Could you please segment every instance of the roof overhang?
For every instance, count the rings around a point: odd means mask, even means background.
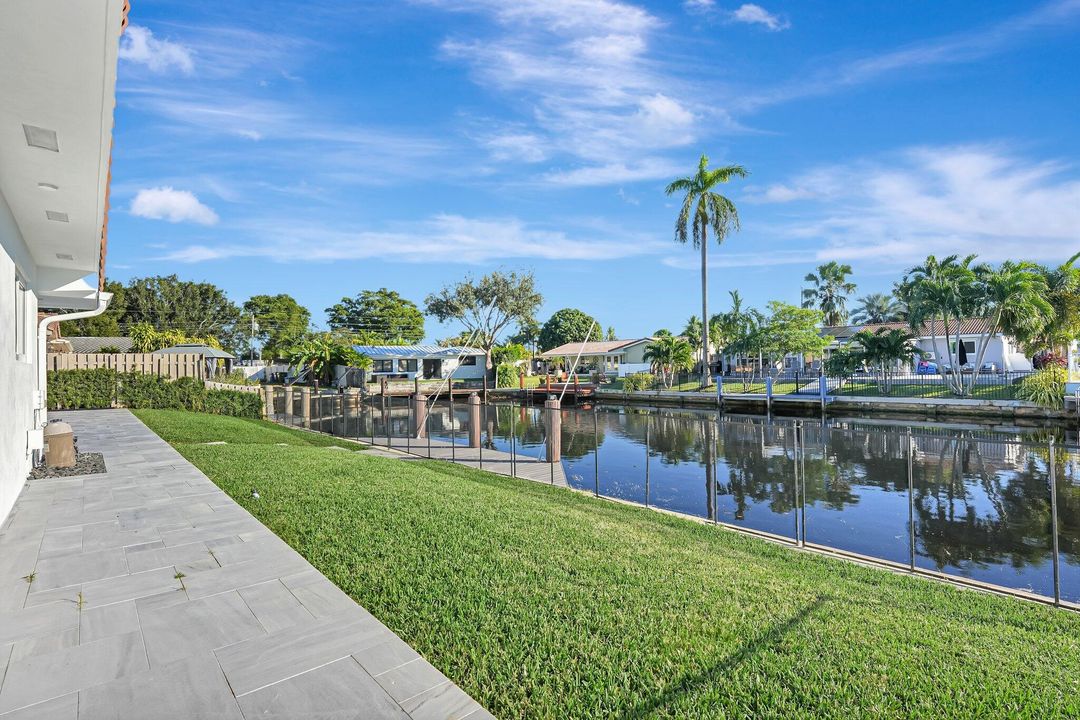
[[[0,191],[16,223],[24,247],[11,254],[38,294],[53,297],[42,306],[74,307],[55,304],[68,296],[72,282],[90,275],[101,275],[102,268],[119,39],[126,17],[126,0],[93,0],[81,3],[62,0],[34,0],[0,3],[0,151]]]

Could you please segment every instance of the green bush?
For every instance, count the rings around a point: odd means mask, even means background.
[[[496,387],[503,388],[510,388],[517,387],[519,383],[519,371],[517,367],[507,364],[501,364],[496,367]]]
[[[47,400],[49,409],[98,409],[112,407],[116,394],[118,374],[113,369],[100,368],[98,369],[68,370],[52,371],[47,374]]]
[[[1049,408],[1062,408],[1064,399],[1066,378],[1066,369],[1056,365],[1049,365],[1021,380],[1016,389],[1016,398],[1023,400],[1030,401]]]
[[[196,378],[181,378],[174,381],[152,374],[134,373],[120,374],[111,369],[58,370],[47,375],[49,409],[105,409],[117,405],[133,409],[172,409],[203,412],[247,418],[260,418],[263,400],[259,394],[232,390],[208,390],[203,381]]]
[[[656,379],[652,373],[640,372],[624,376],[623,387],[624,391],[635,391],[652,389],[655,385]]]
[[[260,394],[254,393],[230,390],[211,389],[206,391],[205,404],[205,412],[214,414],[245,418],[257,419],[261,417],[262,409],[262,400]]]

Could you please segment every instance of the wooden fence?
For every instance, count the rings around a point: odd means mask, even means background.
[[[123,373],[132,372],[152,374],[173,379],[185,377],[205,378],[205,364],[201,355],[193,353],[175,354],[129,353],[49,353],[46,365],[48,371],[107,368]]]

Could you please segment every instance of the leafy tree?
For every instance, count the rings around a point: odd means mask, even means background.
[[[542,351],[547,351],[567,343],[576,342],[584,342],[587,337],[594,340],[601,339],[601,326],[593,317],[580,310],[572,308],[564,308],[554,313],[542,326],[539,336],[539,346]]]
[[[243,336],[239,331],[240,309],[228,299],[223,290],[210,283],[180,280],[175,274],[132,279],[125,290],[122,327],[130,328],[137,323],[148,323],[157,331],[178,330],[190,337],[214,336],[228,349],[242,348]]]
[[[730,165],[710,170],[708,166],[708,157],[702,154],[696,174],[674,180],[665,189],[666,195],[684,194],[684,200],[675,225],[675,240],[684,245],[691,237],[695,248],[700,250],[701,264],[701,284],[702,318],[708,318],[708,268],[707,261],[708,233],[711,228],[716,244],[721,244],[731,230],[739,230],[739,219],[734,203],[714,190],[719,184],[727,182],[735,177],[747,177],[747,171],[741,165]],[[707,329],[703,324],[701,331],[701,347],[703,363],[707,370],[709,354],[709,341]],[[710,372],[704,371],[703,382],[707,387],[711,382]]]
[[[93,317],[59,323],[62,335],[72,337],[117,337],[123,335],[121,324],[125,311],[125,286],[118,281],[105,280],[104,291],[114,294],[107,309],[101,314]]]
[[[614,326],[608,326],[605,335],[605,340],[610,341],[614,341],[618,339]]]
[[[507,343],[507,344],[493,348],[492,353],[493,362],[497,365],[502,365],[504,364],[514,366],[529,359],[531,355],[529,351],[525,346],[515,343]]]
[[[803,289],[802,293],[804,309],[816,307],[823,313],[825,326],[839,326],[846,322],[848,314],[846,307],[847,296],[856,291],[856,284],[846,279],[853,273],[851,265],[831,261],[817,267],[818,273],[808,273],[804,279],[815,287]]]
[[[397,345],[419,343],[425,336],[423,315],[414,303],[400,296],[396,291],[381,288],[375,291],[364,291],[356,298],[343,297],[340,302],[326,309],[329,327],[336,330],[344,329],[357,334],[367,343]]]
[[[132,347],[135,352],[147,353],[182,344],[199,344],[220,349],[221,345],[213,335],[199,336],[191,336],[179,329],[157,330],[150,323],[142,322],[131,326],[129,336],[132,340]]]
[[[646,361],[650,362],[654,371],[660,374],[663,382],[670,388],[674,380],[675,373],[689,369],[693,363],[693,349],[688,341],[668,335],[658,337],[652,342],[647,345],[643,355]]]
[[[902,306],[892,294],[880,293],[872,293],[859,298],[857,306],[851,317],[852,322],[857,325],[874,324],[896,322],[902,319],[903,310]]]
[[[330,333],[318,333],[301,340],[288,350],[286,354],[289,364],[300,372],[306,372],[306,377],[315,383],[329,383],[332,379],[333,366],[340,365],[367,370],[372,367],[371,359],[343,341],[341,336]]]
[[[777,361],[790,354],[820,354],[832,341],[832,336],[822,336],[818,330],[823,318],[823,313],[817,310],[799,307],[778,301],[773,301],[768,304],[770,313],[764,325],[765,340],[763,349],[768,356]]]
[[[674,335],[669,329],[662,328],[655,331],[652,335],[654,338],[665,337],[670,337]]]
[[[243,304],[243,312],[249,329],[252,314],[257,325],[255,336],[261,345],[263,354],[269,359],[281,356],[307,334],[311,313],[288,294],[255,295]]]
[[[519,275],[515,272],[503,273],[497,271],[476,280],[470,277],[454,285],[444,287],[437,293],[430,294],[425,301],[426,312],[442,322],[453,320],[460,322],[475,337],[474,344],[485,350],[487,367],[489,371],[493,368],[491,353],[501,334],[511,323],[521,324],[533,318],[543,299],[535,287],[535,280],[531,271]]]

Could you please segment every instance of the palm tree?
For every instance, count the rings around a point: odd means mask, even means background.
[[[685,244],[690,237],[695,248],[701,251],[701,273],[702,313],[701,342],[703,365],[703,383],[706,387],[712,382],[708,369],[709,347],[708,328],[705,319],[709,317],[707,305],[708,284],[707,273],[707,236],[710,228],[718,245],[722,242],[730,231],[739,229],[739,219],[734,203],[729,199],[714,191],[715,187],[736,177],[745,177],[749,174],[741,165],[731,165],[709,170],[708,157],[703,154],[700,159],[697,174],[676,179],[666,187],[666,194],[686,193],[675,226],[675,241]]]
[[[846,298],[856,290],[856,284],[847,280],[853,271],[850,265],[831,261],[817,267],[818,272],[806,274],[804,282],[813,283],[814,287],[802,289],[803,308],[811,308],[815,307],[824,313],[824,325],[829,326],[843,325],[847,319]]]
[[[1044,351],[1061,352],[1074,339],[1080,336],[1080,267],[1075,266],[1080,257],[1079,252],[1057,268],[1039,267],[1047,287],[1046,299],[1054,307],[1054,316],[1041,333],[1026,344],[1032,352]]]
[[[901,305],[891,293],[872,293],[859,298],[857,306],[851,317],[853,323],[858,325],[886,323],[900,321],[902,312]]]
[[[851,340],[862,349],[858,355],[873,369],[879,392],[888,395],[891,391],[893,378],[898,364],[903,363],[910,364],[918,351],[913,345],[914,335],[901,329],[886,330],[882,328],[875,333],[865,330],[856,333]]]
[[[950,255],[939,261],[934,255],[929,255],[923,265],[912,268],[905,275],[900,296],[907,303],[909,327],[917,331],[929,321],[932,347],[937,353],[937,320],[942,321],[950,379],[950,388],[957,394],[964,394],[964,383],[958,361],[954,359],[951,339],[953,322],[958,332],[960,320],[971,315],[974,309],[975,285],[975,275],[971,265],[976,256],[970,254],[961,261],[958,255]]]
[[[680,338],[669,336],[661,336],[645,347],[644,359],[652,364],[654,372],[660,373],[662,379],[667,387],[671,386],[676,373],[688,369],[693,363],[693,349],[689,342]]]
[[[966,395],[972,391],[991,339],[999,333],[1017,338],[1022,342],[1029,341],[1043,333],[1046,327],[1054,322],[1056,308],[1047,300],[1048,290],[1046,279],[1038,265],[1028,262],[1005,261],[997,269],[985,264],[976,267],[974,271],[978,285],[979,295],[976,308],[979,314],[986,318],[986,328],[981,337],[972,375],[965,390]]]

